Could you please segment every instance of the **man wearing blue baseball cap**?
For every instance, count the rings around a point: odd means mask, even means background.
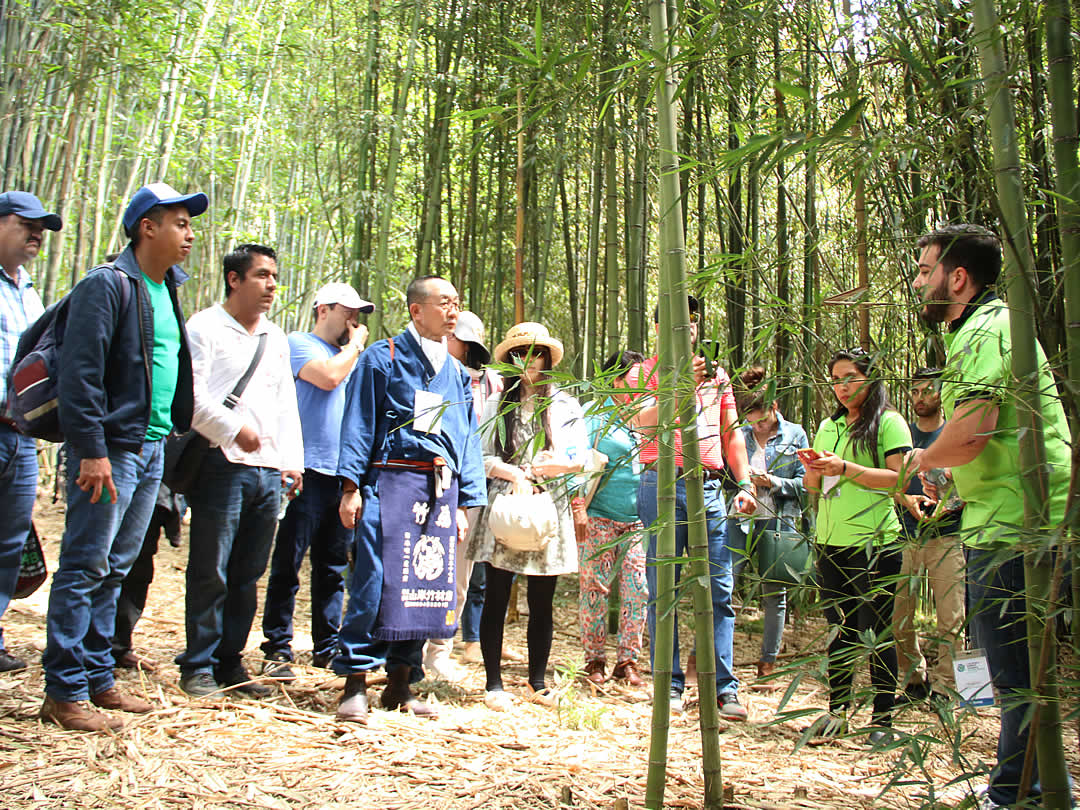
[[[46,211],[37,196],[23,191],[8,191],[0,195],[0,339],[0,375],[6,381],[21,335],[43,312],[42,302],[25,267],[38,253],[43,243],[44,230],[58,231],[61,227],[61,217]],[[37,487],[38,467],[34,440],[19,433],[7,409],[7,386],[0,382],[0,618],[4,614],[17,584],[22,550],[31,528],[31,518]],[[0,629],[0,673],[25,669],[26,662],[6,651]]]
[[[139,188],[124,213],[123,223],[130,242],[112,264],[93,268],[70,293],[69,313],[60,357],[59,420],[66,444],[68,475],[66,525],[48,606],[46,647],[43,657],[46,695],[40,716],[67,729],[102,731],[121,727],[123,722],[86,705],[88,698],[97,708],[148,713],[153,707],[148,701],[119,691],[114,682],[111,646],[119,588],[137,555],[152,514],[162,474],[165,438],[172,428],[183,432],[190,427],[193,409],[193,383],[190,352],[176,289],[187,277],[179,266],[189,256],[194,238],[191,221],[209,206],[205,193],[182,194],[163,182]]]

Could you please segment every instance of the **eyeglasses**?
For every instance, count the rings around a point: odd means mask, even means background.
[[[424,301],[423,303],[437,307],[446,312],[455,310],[460,311],[461,307],[460,299],[440,298],[442,299]]]

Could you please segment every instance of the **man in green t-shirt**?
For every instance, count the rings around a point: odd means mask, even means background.
[[[973,224],[944,227],[921,238],[918,272],[913,285],[923,301],[923,316],[930,322],[947,324],[948,361],[942,377],[942,403],[948,420],[935,442],[910,454],[908,466],[922,471],[951,467],[959,496],[965,501],[961,534],[966,547],[968,616],[974,646],[984,648],[1002,706],[996,766],[980,808],[990,810],[1015,804],[1028,740],[1027,702],[1019,697],[1031,687],[1025,617],[1023,553],[1015,547],[1023,531],[1024,513],[1019,446],[1020,433],[1011,363],[1012,342],[1008,308],[991,290],[1001,271],[1000,242],[992,232]],[[1044,353],[1036,343],[1040,367],[1039,382],[1050,492],[1050,528],[1062,523],[1069,484],[1069,453],[1065,417]],[[1037,777],[1028,795],[1039,796]]]

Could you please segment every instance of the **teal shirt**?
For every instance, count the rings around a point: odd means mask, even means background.
[[[638,473],[635,469],[637,442],[631,431],[620,419],[618,409],[609,396],[599,408],[591,410],[586,419],[589,436],[590,448],[595,443],[596,449],[608,457],[607,465],[601,473],[604,477],[587,510],[587,514],[623,523],[632,523],[638,519],[637,508]]]
[[[153,332],[154,336],[151,371],[151,402],[150,417],[146,437],[146,441],[156,441],[168,435],[172,428],[172,407],[179,371],[180,330],[166,283],[157,284],[143,273],[143,278],[147,287],[153,311]]]

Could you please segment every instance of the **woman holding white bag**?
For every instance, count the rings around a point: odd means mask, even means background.
[[[553,636],[553,599],[558,575],[577,572],[577,548],[570,503],[573,473],[580,472],[589,447],[581,406],[575,398],[558,389],[546,374],[562,360],[564,346],[540,323],[524,322],[511,327],[493,353],[495,363],[514,365],[513,371],[505,374],[502,396],[488,401],[481,421],[487,478],[491,479],[484,529],[471,535],[467,556],[475,561],[489,563],[486,595],[479,631],[486,675],[485,705],[496,711],[507,711],[514,701],[504,689],[501,674],[501,654],[505,618],[514,575],[527,575],[528,625],[528,699],[544,703],[551,699],[544,680]],[[550,522],[530,551],[510,538],[498,539],[492,531],[492,512],[512,501],[497,496],[507,493],[527,494],[535,491],[549,493],[554,509],[548,506]],[[528,523],[531,515],[520,515]]]

